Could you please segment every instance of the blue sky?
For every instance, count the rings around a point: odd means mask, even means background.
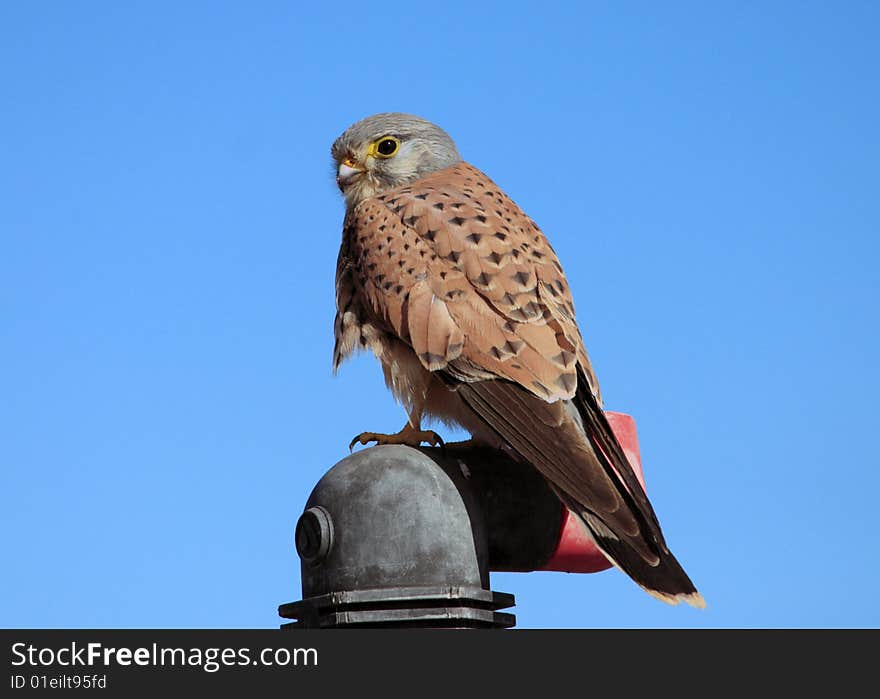
[[[709,609],[671,608],[650,598],[621,574],[494,574],[492,589],[515,593],[520,627],[854,627],[879,625],[877,516],[880,464],[871,441],[877,436],[879,171],[878,6],[869,2],[491,4],[487,3],[97,3],[4,3],[0,9],[0,541],[0,625],[31,627],[274,627],[276,605],[301,597],[292,528],[313,485],[362,430],[395,430],[404,422],[373,359],[365,354],[331,376],[333,277],[343,209],[332,178],[328,146],[350,123],[378,111],[408,111],[431,119],[451,133],[465,158],[493,177],[540,224],[561,257],[608,407],[637,419],[648,489],[670,544],[704,594]]]

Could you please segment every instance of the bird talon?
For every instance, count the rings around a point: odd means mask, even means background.
[[[394,444],[411,446],[417,448],[424,442],[432,446],[438,446],[445,451],[445,444],[442,438],[434,431],[426,431],[416,430],[408,425],[396,434],[388,434],[364,432],[354,437],[349,444],[349,449],[351,453],[355,445],[359,443],[365,445],[375,441],[377,445],[389,445]]]
[[[379,438],[387,435],[379,435],[368,432],[364,432],[355,436],[350,442],[349,447],[350,452],[352,452],[355,444],[367,445],[372,441],[376,441],[378,445],[383,441]]]
[[[431,432],[433,439],[428,443],[433,447],[439,447],[442,456],[445,458],[447,454],[446,449],[446,445],[443,439],[435,432]]]

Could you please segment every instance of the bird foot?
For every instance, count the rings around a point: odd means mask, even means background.
[[[436,432],[419,430],[408,424],[396,434],[388,434],[368,432],[364,432],[354,437],[351,441],[349,447],[351,451],[357,443],[364,445],[374,442],[378,445],[387,445],[392,444],[405,445],[418,448],[424,441],[432,446],[444,446],[443,440]]]

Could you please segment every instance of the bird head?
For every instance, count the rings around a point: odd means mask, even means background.
[[[366,199],[417,180],[431,173],[448,167],[461,160],[454,143],[445,131],[430,122],[415,116],[401,113],[383,113],[368,117],[350,126],[332,145],[331,152],[336,168],[336,181],[345,198],[348,209]]]

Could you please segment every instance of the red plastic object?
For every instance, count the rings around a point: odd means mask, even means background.
[[[599,572],[612,566],[593,542],[582,522],[565,507],[558,543],[554,554],[540,570],[586,573]],[[635,421],[627,414],[608,411],[606,415],[611,427],[622,447],[640,483],[645,486]]]

